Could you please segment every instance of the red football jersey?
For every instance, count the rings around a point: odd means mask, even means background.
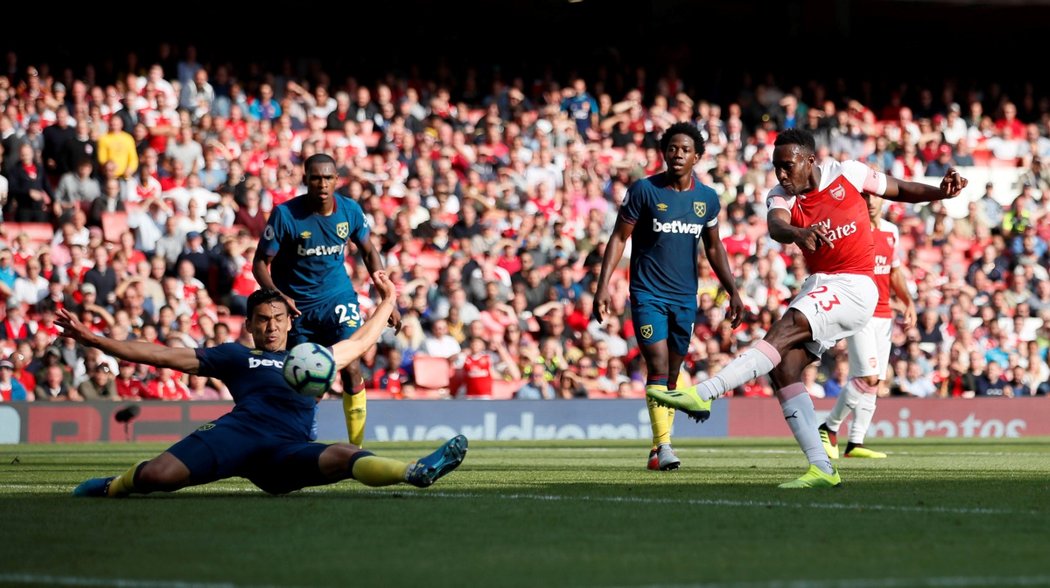
[[[809,227],[819,224],[824,226],[828,238],[834,245],[833,249],[823,245],[813,252],[802,251],[808,271],[812,273],[846,273],[872,275],[874,258],[871,226],[866,202],[861,195],[861,190],[881,195],[886,190],[886,176],[858,161],[829,161],[820,165],[821,176],[819,189],[799,196],[788,195],[780,185],[773,188],[766,199],[769,210],[777,208],[788,210],[791,214],[791,225],[799,227]]]
[[[873,229],[874,255],[874,278],[878,289],[879,295],[874,317],[885,318],[892,318],[893,313],[889,304],[890,290],[890,277],[892,269],[900,266],[900,261],[898,253],[899,231],[895,225],[884,219],[880,219],[877,227]]]
[[[465,358],[463,367],[466,386],[466,397],[487,397],[492,395],[492,387],[493,379],[491,354],[484,352],[477,355],[470,355]]]

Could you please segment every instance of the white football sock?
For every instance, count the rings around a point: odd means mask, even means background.
[[[825,423],[828,429],[833,432],[837,432],[844,419],[856,408],[860,401],[862,394],[854,385],[854,381],[851,377],[841,391],[836,401],[835,405],[826,418]]]
[[[777,390],[777,396],[780,401],[784,417],[798,444],[805,454],[810,464],[818,466],[824,473],[832,474],[834,469],[820,439],[817,420],[812,400],[802,383],[796,383]]]
[[[856,444],[863,444],[867,432],[871,424],[875,410],[877,395],[874,393],[865,393],[861,395],[860,403],[853,412],[853,421],[851,425],[849,437],[849,442]]]
[[[751,380],[766,374],[782,361],[779,352],[770,344],[763,340],[743,352],[727,365],[715,376],[698,384],[696,388],[700,397],[705,400],[709,400],[722,397],[729,391]]]

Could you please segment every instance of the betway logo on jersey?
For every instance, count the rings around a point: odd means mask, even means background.
[[[321,246],[307,248],[300,244],[298,246],[297,252],[300,257],[317,256],[326,256],[336,254],[342,254],[345,248],[345,243],[343,244],[327,246],[319,245]]]
[[[815,224],[821,226],[825,229],[825,234],[830,241],[834,241],[853,234],[857,232],[857,225],[855,221],[848,224],[834,227],[831,226],[831,219],[826,219]]]
[[[654,218],[653,221],[653,232],[658,233],[686,234],[696,236],[700,236],[704,228],[704,224],[688,223],[679,220],[675,220],[670,222],[661,222]]]
[[[268,359],[260,359],[252,357],[248,357],[248,365],[250,369],[253,369],[261,367],[275,367],[283,370],[284,362],[280,360]]]

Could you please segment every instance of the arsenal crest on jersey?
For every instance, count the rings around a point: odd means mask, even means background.
[[[349,222],[342,222],[337,224],[336,228],[337,234],[340,239],[346,239],[349,234]]]
[[[835,199],[840,201],[844,199],[845,193],[845,189],[841,185],[837,185],[832,187],[830,191],[831,196]]]
[[[887,243],[891,248],[895,245],[895,241],[893,236],[889,235],[886,236]]]
[[[702,202],[694,202],[693,207],[694,213],[699,217],[703,218],[706,213],[706,203]]]

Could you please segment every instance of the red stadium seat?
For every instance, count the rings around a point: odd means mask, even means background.
[[[23,232],[28,235],[31,242],[37,244],[50,243],[55,233],[53,228],[50,223],[23,222],[25,223],[5,223],[4,228],[9,240],[13,242],[16,237]]]
[[[113,212],[106,212],[102,213],[101,221],[102,225],[103,235],[106,241],[117,243],[122,233],[128,231],[128,213],[123,211],[115,211]]]
[[[525,380],[514,380],[510,381],[494,380],[492,388],[492,399],[497,400],[504,400],[513,398],[515,392],[524,385]]]
[[[451,381],[451,365],[448,359],[437,357],[417,354],[413,358],[415,381],[417,388],[436,390],[444,390],[447,396]]]

